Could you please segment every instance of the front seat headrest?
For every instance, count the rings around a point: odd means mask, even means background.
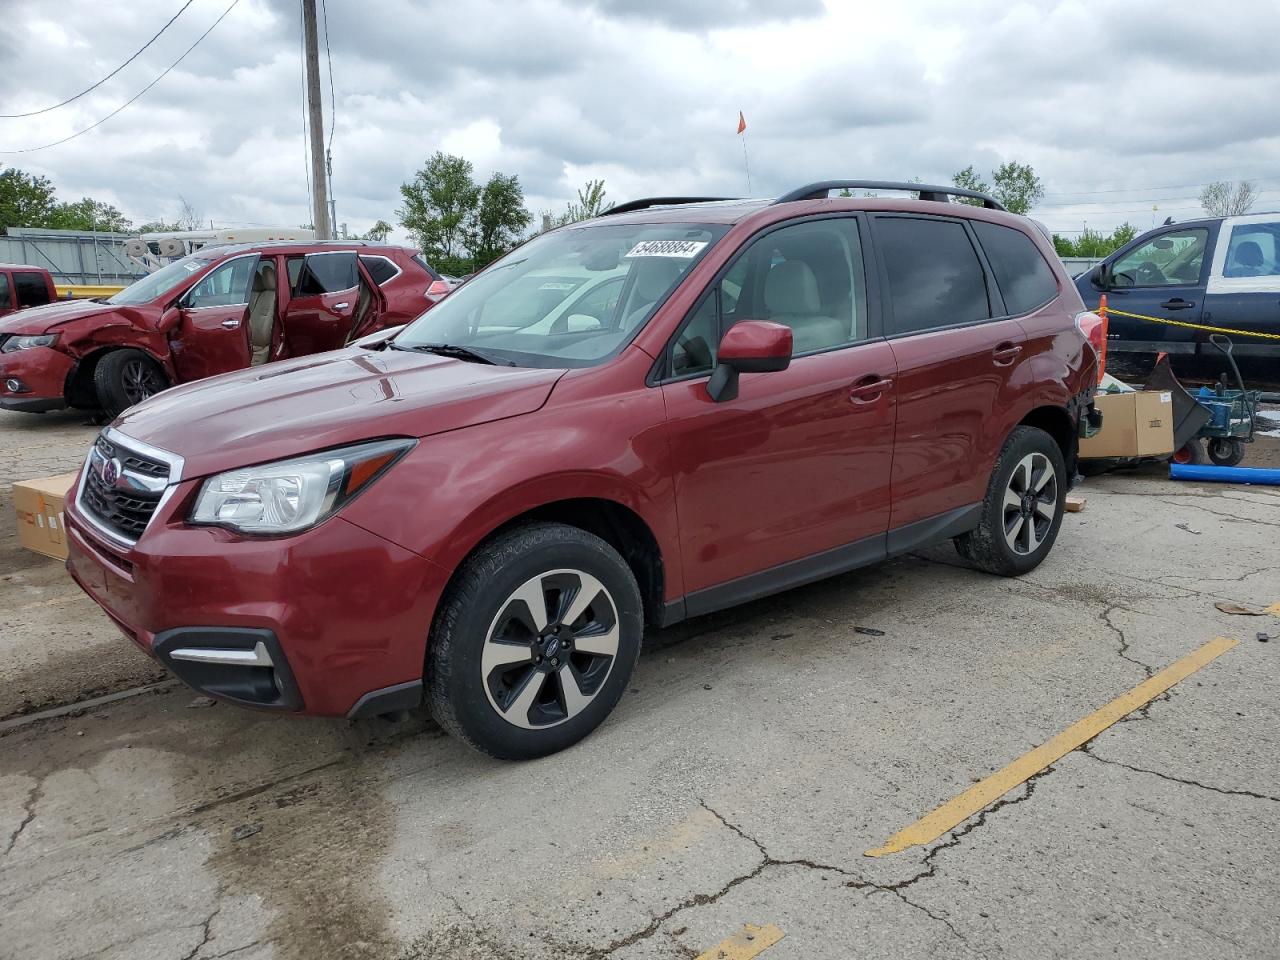
[[[1247,267],[1261,267],[1264,262],[1261,246],[1256,242],[1251,240],[1240,243],[1236,249],[1234,257],[1236,264]]]
[[[274,291],[276,288],[276,271],[274,265],[269,263],[265,263],[260,265],[256,273],[253,286],[254,292]]]
[[[765,278],[764,305],[771,315],[801,315],[818,313],[821,308],[817,279],[813,271],[803,260],[788,260],[773,266]]]

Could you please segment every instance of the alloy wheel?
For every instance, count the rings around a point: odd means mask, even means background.
[[[1004,494],[1002,515],[1005,541],[1014,553],[1024,555],[1034,553],[1044,541],[1052,528],[1058,509],[1057,477],[1049,460],[1043,453],[1030,453],[1023,457],[1015,467]]]
[[[125,364],[121,371],[122,389],[131,404],[136,404],[163,390],[163,384],[159,375],[150,364],[140,359],[135,359]]]
[[[581,570],[559,569],[537,575],[522,583],[502,604],[487,633],[481,659],[482,682],[491,705],[505,721],[525,729],[542,729],[566,722],[581,713],[603,688],[617,655],[620,637],[616,603],[600,580]]]

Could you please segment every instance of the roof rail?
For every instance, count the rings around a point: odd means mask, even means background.
[[[703,197],[655,197],[633,200],[615,206],[599,214],[603,216],[631,212],[657,206],[664,206],[733,200],[738,198],[701,196]]]
[[[918,192],[921,200],[947,202],[947,196],[966,197],[982,201],[982,205],[989,209],[1005,211],[1005,207],[992,197],[980,192],[958,187],[905,182],[858,180],[830,180],[812,183],[796,189],[776,199],[774,203],[826,198],[833,189],[862,189]]]

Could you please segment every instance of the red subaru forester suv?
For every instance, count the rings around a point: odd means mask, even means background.
[[[38,413],[67,406],[104,410],[110,417],[170,386],[271,361],[335,349],[364,334],[409,322],[448,292],[448,286],[412,248],[372,246],[359,241],[280,242],[210,246],[166,266],[105,300],[67,300],[34,307],[0,320],[0,409]]]
[[[92,446],[67,512],[71,575],[133,640],[196,690],[246,706],[350,718],[428,706],[442,726],[499,758],[530,758],[569,746],[597,726],[619,700],[638,657],[643,632],[951,538],[974,566],[1005,576],[1031,571],[1052,549],[1075,468],[1077,437],[1092,412],[1101,333],[1039,227],[980,194],[923,185],[828,180],[769,201],[641,200],[535,238],[488,268],[399,333],[370,336],[343,349],[175,388],[125,412]],[[828,198],[840,188],[915,191],[920,199]],[[947,202],[958,193],[984,206]]]

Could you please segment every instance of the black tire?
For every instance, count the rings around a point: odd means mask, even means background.
[[[1008,437],[997,460],[982,507],[981,519],[978,528],[954,539],[960,555],[978,569],[1001,576],[1018,576],[1029,572],[1039,565],[1051,550],[1061,525],[1067,489],[1067,477],[1061,450],[1050,435],[1036,427],[1018,426]],[[1019,496],[1018,489],[1029,474],[1032,488]],[[1017,506],[1006,505],[1006,491],[1020,502]],[[1015,472],[1022,470],[1024,463],[1031,464],[1015,481]],[[1052,470],[1052,477],[1044,478],[1043,470]],[[1052,506],[1052,518],[1042,515]],[[1043,486],[1036,490],[1043,478]]]
[[[1245,451],[1243,443],[1237,440],[1225,438],[1212,438],[1208,441],[1207,448],[1208,459],[1214,464],[1220,466],[1236,466],[1243,460]]]
[[[553,523],[538,523],[514,529],[479,547],[463,564],[442,601],[430,633],[425,667],[426,703],[439,725],[476,749],[500,759],[530,759],[560,751],[586,736],[607,717],[625,690],[642,647],[643,621],[640,593],[631,569],[613,548],[599,537],[574,527]],[[600,587],[581,614],[555,632],[561,614],[574,612],[575,599],[592,577]],[[530,588],[543,598],[545,627],[538,633],[530,622],[531,607],[515,595]],[[582,651],[582,647],[606,637],[616,644],[612,657]],[[484,660],[494,651],[528,661],[485,669]],[[571,694],[563,684],[574,681],[576,714],[567,706]],[[525,702],[535,682],[541,684],[537,699]],[[571,652],[555,645],[549,631],[566,642]],[[566,668],[575,680],[564,680]]]
[[[126,409],[169,387],[169,382],[163,370],[152,358],[142,351],[133,349],[121,349],[109,353],[101,358],[94,370],[94,383],[99,405],[109,419],[113,419]]]
[[[1184,465],[1199,465],[1205,463],[1205,455],[1203,447],[1198,439],[1192,438],[1172,455],[1172,462]]]

